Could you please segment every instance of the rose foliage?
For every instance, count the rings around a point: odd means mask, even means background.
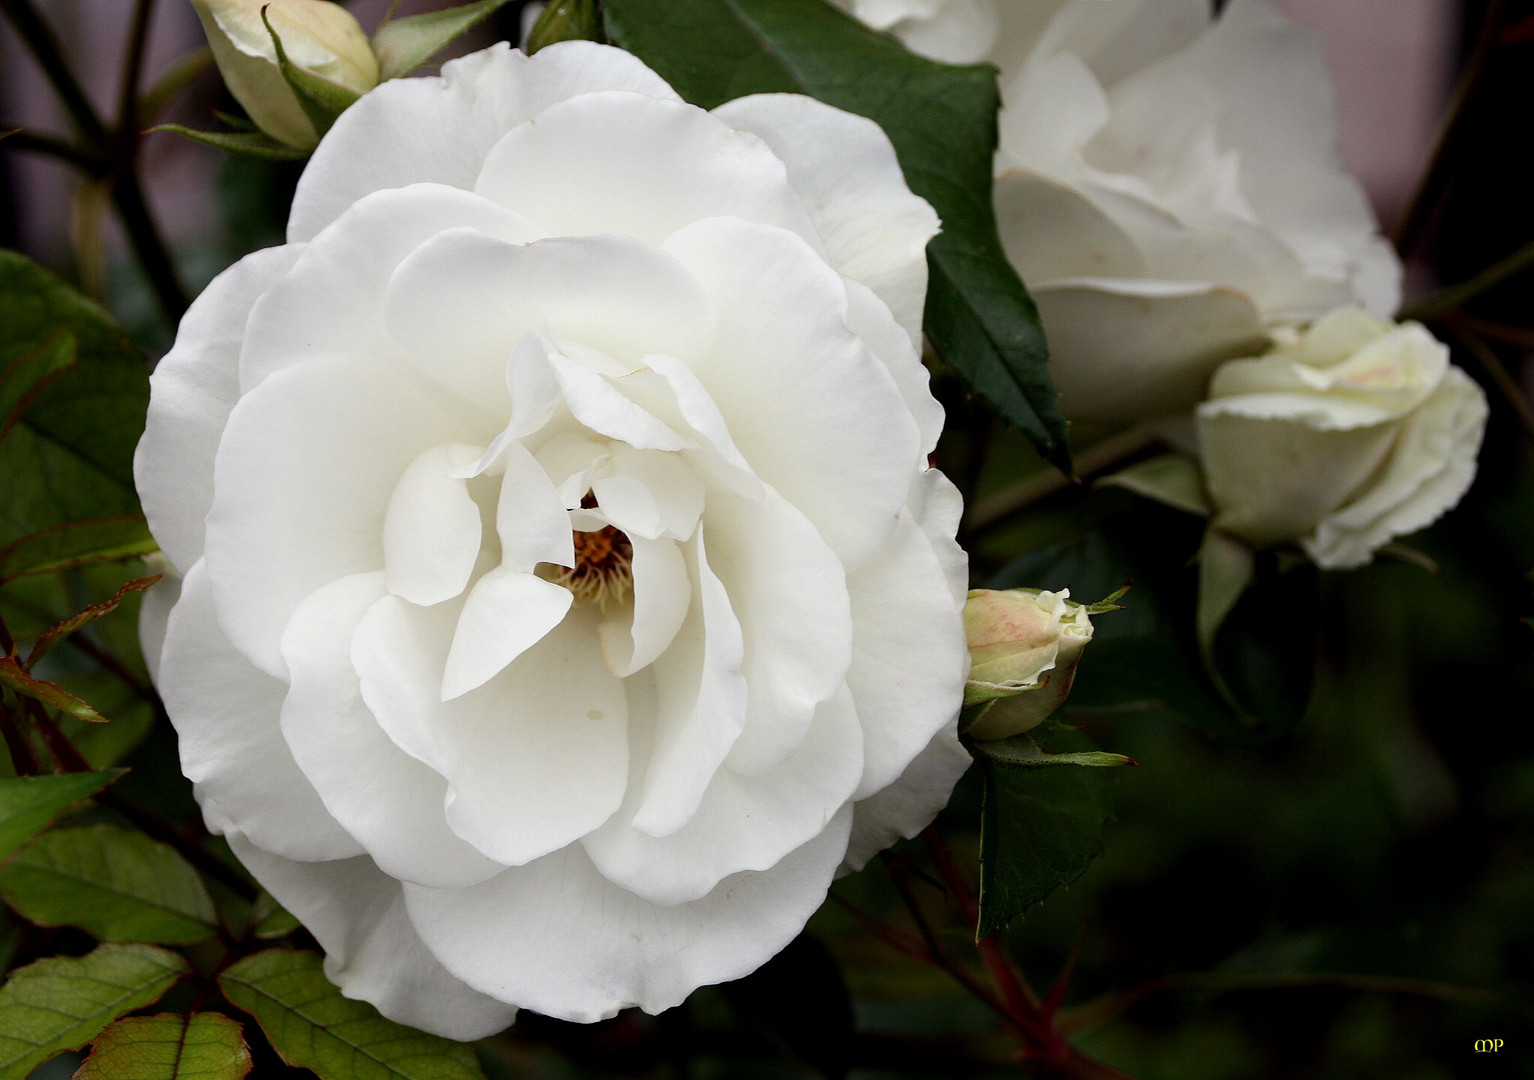
[[[794,95],[749,96],[709,113],[685,103],[629,53],[574,41],[526,57],[502,45],[444,66],[442,77],[387,82],[341,115],[298,184],[285,245],[247,256],[202,293],[157,372],[136,473],[148,520],[180,582],[147,602],[142,634],[207,822],[326,948],[329,977],[391,1018],[462,1039],[500,1029],[520,1006],[575,1021],[676,1005],[696,986],[746,975],[796,936],[837,873],[930,821],[967,762],[954,731],[968,660],[960,614],[966,585],[955,490],[927,462],[943,420],[917,355],[932,210],[907,190],[888,140],[874,123]]]

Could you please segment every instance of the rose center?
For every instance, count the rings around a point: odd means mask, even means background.
[[[604,609],[611,603],[617,603],[627,599],[632,589],[632,543],[625,533],[613,526],[609,525],[595,531],[574,531],[573,536],[575,566],[571,568],[545,563],[539,569],[541,576],[570,590],[576,602],[589,601]],[[595,499],[588,494],[582,501],[582,506],[588,508],[595,506]]]

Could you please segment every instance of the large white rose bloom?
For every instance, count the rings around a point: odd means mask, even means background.
[[[1399,264],[1382,238],[1361,187],[1341,165],[1331,84],[1319,35],[1292,25],[1267,0],[1232,0],[1214,22],[1208,0],[856,0],[855,10],[869,22],[881,21],[916,49],[944,59],[991,59],[1001,66],[1002,107],[995,198],[1002,241],[1038,304],[1052,354],[1051,371],[1067,418],[1119,424],[1192,409],[1219,361],[1254,351],[1274,326],[1305,323],[1343,304],[1355,304],[1386,318],[1399,306]]]
[[[196,302],[158,371],[136,472],[147,516],[180,585],[156,589],[144,617],[145,644],[207,822],[326,948],[329,977],[391,1018],[463,1039],[506,1025],[518,1006],[578,1021],[677,1005],[696,986],[746,975],[798,934],[836,874],[931,820],[967,762],[953,731],[968,661],[962,622],[966,560],[953,539],[961,506],[954,488],[926,464],[943,420],[916,354],[933,211],[906,188],[890,144],[876,124],[798,96],[754,96],[709,113],[688,105],[630,54],[587,43],[561,43],[530,59],[502,45],[444,66],[442,77],[388,82],[347,110],[320,146],[297,188],[287,245],[250,255],[217,279]]]

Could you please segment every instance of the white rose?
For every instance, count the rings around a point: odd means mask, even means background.
[[[379,67],[373,49],[355,17],[332,0],[192,0],[220,71],[230,91],[261,130],[284,143],[307,150],[319,141],[314,126],[279,69],[276,47],[262,17],[264,11],[291,64],[359,94],[371,89],[379,81]]]
[[[966,696],[991,701],[968,728],[967,735],[979,739],[1005,738],[1031,730],[1055,712],[1067,700],[1081,656],[1094,633],[1089,610],[1083,605],[1069,601],[1069,589],[1057,592],[1028,588],[1001,590],[970,590],[964,611],[964,621],[972,663]],[[1006,690],[1027,690],[1010,696],[997,696]]]
[[[1001,66],[1002,107],[995,196],[1001,239],[1038,305],[1052,354],[1051,371],[1067,418],[1118,424],[1192,409],[1218,362],[1259,348],[1270,326],[1307,322],[1342,304],[1356,303],[1385,318],[1399,305],[1399,265],[1378,231],[1364,193],[1340,163],[1330,79],[1318,35],[1293,26],[1266,0],[1232,0],[1215,23],[1205,0],[857,0],[860,16],[875,8],[908,8],[904,20],[886,24],[916,49],[944,59],[960,58],[964,41]],[[969,10],[979,2],[1001,26],[987,37]],[[944,42],[936,53],[924,41]]]
[[[1417,323],[1394,325],[1347,307],[1334,312],[1263,357],[1229,361],[1216,371],[1208,400],[1196,413],[1201,456],[1216,526],[1259,545],[1297,541],[1322,568],[1350,568],[1364,564],[1390,538],[1422,528],[1457,503],[1471,483],[1487,415],[1485,395],[1469,377],[1448,362],[1448,350]]]
[[[967,762],[954,729],[968,662],[961,619],[966,561],[956,542],[957,491],[925,463],[943,422],[916,352],[933,211],[906,188],[890,143],[874,123],[794,95],[753,96],[708,112],[689,106],[629,53],[574,41],[526,57],[502,45],[444,66],[443,77],[390,81],[349,108],[319,147],[297,189],[286,246],[249,255],[206,289],[158,370],[136,471],[147,516],[181,584],[147,606],[144,639],[207,821],[325,947],[330,977],[392,1018],[461,1039],[499,1030],[520,1006],[575,1021],[676,1005],[696,986],[746,975],[794,938],[837,874],[931,820]]]

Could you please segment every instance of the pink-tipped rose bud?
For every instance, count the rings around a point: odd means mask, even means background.
[[[1067,699],[1081,654],[1092,637],[1093,628],[1087,607],[1069,600],[1069,590],[1053,591],[1021,588],[1003,591],[971,590],[963,613],[972,665],[965,693],[965,705],[984,705],[965,733],[975,739],[1000,739],[1027,732],[1054,713]]]

